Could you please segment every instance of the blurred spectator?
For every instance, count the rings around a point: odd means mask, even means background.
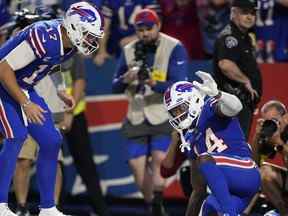
[[[188,58],[187,53],[181,42],[163,33],[159,33],[161,24],[158,16],[153,10],[147,9],[143,9],[136,14],[135,23],[137,38],[124,47],[123,52],[119,60],[115,75],[113,82],[113,90],[116,94],[125,92],[128,97],[129,104],[127,118],[123,125],[123,134],[128,138],[127,145],[128,149],[127,156],[130,165],[135,178],[136,183],[143,194],[147,205],[150,205],[152,200],[152,212],[154,216],[159,216],[166,215],[162,202],[162,192],[165,185],[165,181],[160,174],[160,164],[164,157],[170,141],[170,136],[171,128],[168,122],[168,115],[163,105],[163,94],[167,87],[177,81],[187,79],[187,66]],[[147,168],[151,157],[151,165],[152,173]]]
[[[247,139],[249,135],[250,128],[254,110],[262,95],[262,77],[254,55],[255,51],[255,35],[249,31],[255,24],[256,18],[257,0],[234,0],[231,10],[231,21],[220,34],[215,43],[214,52],[214,69],[215,77],[218,83],[219,88],[222,90],[235,95],[240,99],[243,105],[243,108],[238,116],[243,131]]]
[[[37,10],[42,8],[53,9],[54,10],[58,9],[60,4],[61,4],[61,0],[22,0],[20,1],[11,1],[11,4],[9,9],[11,13],[14,13],[15,11],[19,11],[25,8],[26,9],[33,13]]]
[[[215,41],[219,34],[229,22],[230,18],[230,0],[196,0],[197,8],[197,13],[199,18],[200,24],[200,28],[202,35],[203,46],[206,57],[207,58],[212,58],[213,53],[213,49]]]
[[[288,0],[260,0],[259,3],[260,8],[258,13],[256,25],[257,43],[257,62],[260,63],[266,62],[269,63],[273,63],[276,61],[288,61],[288,31],[287,27],[288,19]]]
[[[287,179],[288,163],[287,165],[288,154],[287,150],[288,128],[288,116],[286,108],[280,101],[271,100],[264,104],[261,109],[261,118],[258,119],[253,143],[252,143],[254,158],[259,161],[262,181],[262,191],[267,198],[279,212],[281,216],[288,216],[288,198],[287,194],[288,190],[286,183]],[[261,163],[260,158],[261,154],[264,159]]]
[[[10,17],[10,15],[8,9],[8,1],[6,0],[1,0],[0,3],[0,18],[1,16],[0,23],[0,27],[9,21]]]
[[[82,56],[76,54],[73,58],[62,64],[62,68],[68,93],[72,95],[76,103],[76,106],[73,112],[65,112],[63,121],[59,122],[59,127],[64,133],[69,149],[74,161],[74,164],[86,187],[90,203],[94,212],[98,215],[105,216],[110,215],[109,211],[102,193],[100,185],[100,181],[93,158],[93,151],[90,142],[87,123],[85,115],[85,111],[86,105],[84,100],[86,83],[85,78],[85,71],[84,60]]]
[[[124,1],[120,0],[103,0],[102,11],[104,18],[105,23],[104,30],[105,34],[104,38],[100,40],[100,46],[98,51],[95,56],[94,61],[97,65],[102,65],[105,61],[111,55],[119,56],[122,47],[123,47],[130,42],[136,39],[135,30],[133,26],[133,22],[135,18],[135,14],[143,8],[149,8],[159,12],[159,6],[156,0],[133,0],[135,1],[127,0]]]
[[[78,0],[58,0],[59,4],[61,4],[61,8],[65,11],[68,9],[71,4],[78,2]],[[105,0],[89,0],[89,2],[94,4],[95,5],[99,8],[101,8],[102,2]]]
[[[195,1],[191,0],[159,0],[163,17],[162,18],[162,27],[161,31],[181,41],[187,50],[189,55],[191,59],[202,59],[203,55],[202,40],[200,31],[198,17],[194,15],[197,14]]]
[[[10,22],[9,23],[11,17],[8,10],[8,2],[5,0],[1,0],[0,3],[0,47],[5,41],[7,36],[7,32],[8,26]]]

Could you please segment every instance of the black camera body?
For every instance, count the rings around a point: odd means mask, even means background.
[[[272,146],[269,142],[270,139],[273,135],[278,129],[279,120],[275,119],[271,119],[269,120],[265,120],[263,123],[261,130],[259,134],[258,144],[260,144],[260,152],[265,155],[272,157],[274,156],[276,152],[280,152],[283,150],[283,146],[281,145]],[[283,142],[286,144],[288,140],[288,125],[286,125],[284,129],[281,133],[280,136]]]
[[[269,140],[277,130],[278,128],[278,120],[274,119],[268,119],[270,120],[266,120],[263,122],[261,130],[259,134],[259,138],[258,143],[263,144],[263,143],[267,143]]]
[[[151,69],[148,65],[147,61],[147,57],[148,53],[155,53],[157,48],[156,44],[154,43],[148,43],[148,44],[141,42],[143,41],[138,41],[135,45],[135,50],[134,54],[135,56],[135,60],[137,63],[139,67],[138,76],[140,83],[150,78]]]

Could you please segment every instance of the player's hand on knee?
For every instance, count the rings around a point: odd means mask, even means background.
[[[32,102],[31,102],[22,107],[24,111],[26,116],[29,123],[40,124],[42,125],[45,120],[43,113],[48,112],[42,108],[38,105]]]

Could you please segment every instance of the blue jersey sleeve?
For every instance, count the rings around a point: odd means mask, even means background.
[[[29,30],[27,39],[30,45],[34,52],[36,57],[41,59],[45,57],[49,57],[52,58],[57,56],[63,55],[63,49],[61,43],[60,25],[56,26],[52,26],[47,22],[38,22],[33,25]]]
[[[167,81],[165,82],[157,82],[157,83],[152,89],[157,92],[162,93],[164,93],[166,89],[174,83],[178,81],[183,81],[188,79],[187,75],[188,73],[188,56],[186,50],[182,44],[178,44],[173,50],[169,60],[167,79]]]

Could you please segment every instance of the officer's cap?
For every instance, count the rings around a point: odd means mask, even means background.
[[[257,0],[233,0],[232,5],[232,7],[237,7],[245,9],[252,9],[257,10],[258,8]]]

